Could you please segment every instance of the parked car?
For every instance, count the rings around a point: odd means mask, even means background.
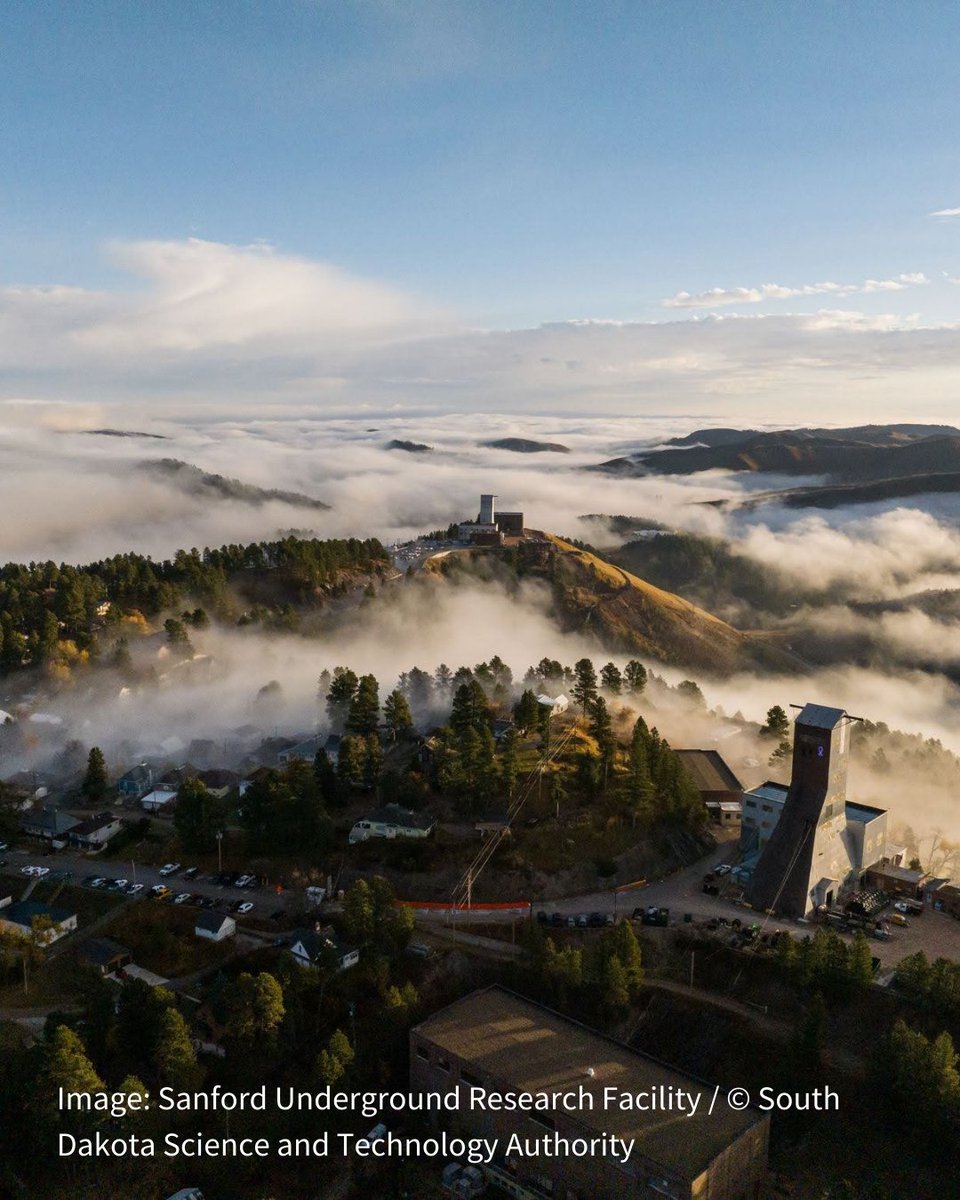
[[[909,921],[901,912],[895,912],[889,915],[888,920],[893,924],[903,927],[909,926]]]
[[[237,911],[240,914],[246,914],[252,911],[255,906],[253,902],[246,901],[239,904]]]
[[[155,899],[161,900],[170,895],[170,890],[165,886],[161,884],[151,886],[150,893]]]
[[[187,868],[183,873],[181,877],[185,880],[192,880],[199,874],[199,868],[195,866]]]
[[[108,890],[115,891],[125,891],[129,886],[129,881],[125,878],[119,878],[108,881],[106,886]]]
[[[137,894],[143,890],[144,886],[142,883],[133,883],[126,890],[126,894],[128,896]]]
[[[566,923],[565,918],[562,913],[554,912],[550,917],[550,924],[554,927],[562,927]]]
[[[599,912],[594,912],[589,914],[588,921],[589,926],[596,928],[604,926],[605,922],[605,917],[603,913]]]
[[[191,898],[191,894],[187,892],[177,894],[174,898],[173,903],[179,905],[189,902]]]
[[[545,911],[541,910],[536,913],[536,919],[539,924],[544,925],[548,924],[549,919],[548,915]]]
[[[732,868],[730,864],[720,864],[715,868],[714,872],[716,876],[723,876],[731,872]]]
[[[181,866],[180,862],[174,862],[172,863],[168,863],[160,868],[158,874],[162,877],[168,877],[180,870]]]
[[[73,872],[68,870],[59,870],[51,872],[50,881],[60,881],[64,882],[73,878]]]
[[[0,853],[4,852],[9,850],[9,843],[5,841],[0,841]]]

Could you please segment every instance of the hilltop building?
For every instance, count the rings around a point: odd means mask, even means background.
[[[868,869],[887,857],[886,811],[846,801],[849,727],[856,719],[840,709],[808,703],[796,717],[791,782],[784,796],[782,785],[767,783],[744,796],[744,825],[755,832],[761,849],[748,889],[749,900],[757,908],[796,918],[806,917],[819,906],[833,906],[842,894],[861,885]]]
[[[461,523],[458,527],[458,538],[475,545],[502,545],[505,536],[518,537],[523,535],[524,523],[524,514],[520,512],[496,512],[496,501],[498,497],[494,494],[482,494],[480,498],[480,507],[477,521]]]
[[[768,1152],[769,1116],[751,1108],[737,1112],[723,1104],[710,1114],[713,1087],[564,1016],[495,985],[462,998],[424,1020],[410,1032],[410,1090],[462,1094],[457,1109],[445,1115],[460,1133],[498,1139],[502,1152],[484,1171],[487,1181],[510,1196],[590,1200],[757,1200],[762,1193]],[[467,1102],[472,1087],[503,1096],[536,1095],[585,1097],[567,1107],[561,1102],[544,1111],[499,1111]],[[655,1106],[626,1109],[605,1103],[606,1088],[635,1095],[700,1096],[696,1112],[654,1111]],[[562,1146],[605,1136],[635,1141],[627,1161],[612,1153],[566,1154]],[[510,1139],[515,1136],[522,1142],[557,1144],[557,1153],[527,1156],[511,1152]]]

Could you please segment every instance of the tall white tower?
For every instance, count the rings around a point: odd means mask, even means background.
[[[479,524],[491,525],[495,523],[495,503],[497,496],[493,494],[482,494],[480,498],[480,502]]]

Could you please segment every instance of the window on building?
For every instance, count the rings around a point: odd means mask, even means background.
[[[448,1073],[451,1071],[451,1064],[449,1060],[440,1056],[436,1062],[436,1066],[441,1070]]]
[[[416,1051],[417,1057],[425,1061],[429,1061],[429,1052],[426,1048],[422,1046],[418,1046]]]
[[[762,811],[769,813],[773,811],[771,805],[765,804],[762,807]]]

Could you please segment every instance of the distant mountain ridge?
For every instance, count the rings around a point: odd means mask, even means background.
[[[481,443],[485,447],[505,450],[523,454],[550,452],[555,453],[570,453],[570,448],[560,443],[540,441],[516,437],[506,437]]]
[[[745,430],[737,441],[731,429],[705,430],[685,436],[683,444],[610,460],[593,469],[632,477],[650,474],[689,475],[711,470],[794,475],[826,475],[832,483],[865,483],[916,476],[960,472],[960,430],[950,426],[882,425],[856,427],[846,430],[797,429],[760,433]]]
[[[148,460],[139,464],[139,469],[164,482],[170,483],[191,495],[211,499],[232,500],[254,505],[277,501],[293,506],[318,511],[330,510],[331,505],[299,492],[263,488],[246,483],[240,480],[206,472],[196,466],[176,459],[166,458],[158,460]]]

